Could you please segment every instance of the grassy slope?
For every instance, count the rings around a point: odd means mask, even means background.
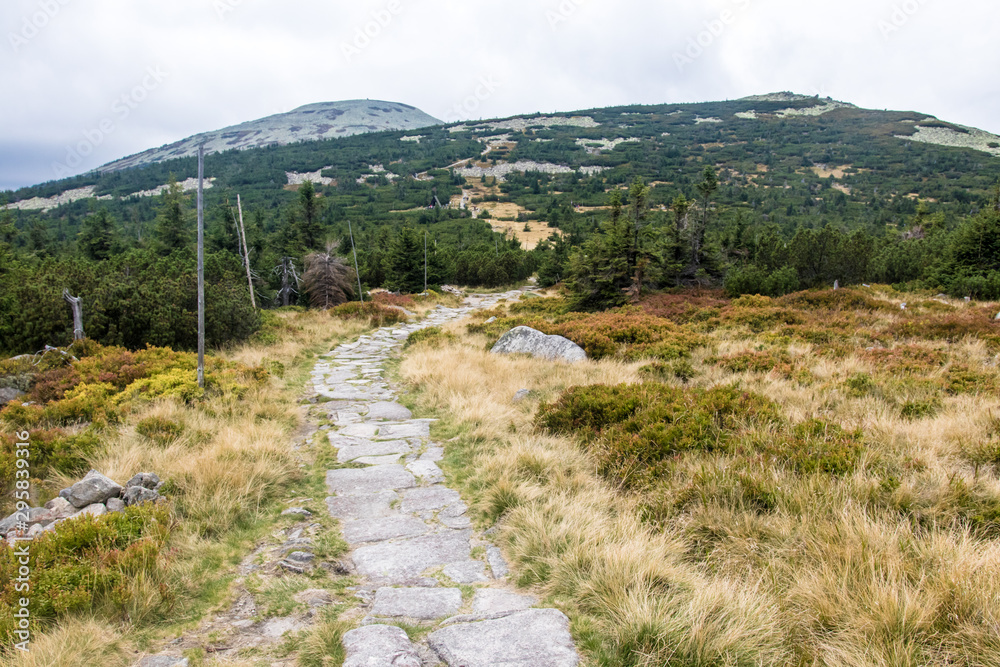
[[[789,465],[737,449],[679,452],[653,486],[621,492],[615,479],[599,476],[597,457],[577,440],[537,431],[533,422],[539,401],[553,401],[570,385],[637,383],[642,365],[609,359],[572,366],[485,354],[486,338],[452,326],[459,340],[412,348],[399,372],[415,389],[410,398],[423,415],[443,417],[438,436],[448,440],[447,471],[466,493],[483,528],[500,520],[500,537],[520,584],[535,586],[572,616],[574,633],[592,665],[915,665],[919,664],[1000,665],[1000,569],[995,514],[1000,506],[996,345],[988,334],[966,336],[966,324],[984,316],[963,304],[913,306],[914,296],[872,292],[862,306],[825,309],[763,300],[738,305],[716,300],[694,313],[659,303],[646,308],[671,313],[684,327],[709,338],[687,361],[690,384],[661,376],[670,385],[696,387],[735,384],[773,399],[791,424],[817,417],[863,432],[863,455],[848,475],[802,474]],[[536,391],[532,400],[512,405],[511,396],[522,387]],[[750,433],[763,443],[775,434]],[[898,306],[906,299],[912,303],[906,314]]]
[[[292,456],[291,445],[303,416],[297,402],[316,355],[327,351],[338,341],[349,339],[370,328],[367,322],[335,319],[324,313],[281,313],[268,343],[250,344],[217,352],[222,358],[252,365],[281,363],[284,374],[240,400],[215,398],[199,404],[159,401],[133,414],[119,430],[113,431],[89,463],[120,482],[140,470],[154,471],[183,492],[175,494],[176,523],[169,544],[168,571],[160,573],[171,589],[174,601],[164,618],[156,592],[145,590],[150,582],[134,581],[129,618],[116,620],[99,613],[96,618],[70,617],[33,638],[32,653],[2,662],[13,666],[97,664],[130,666],[136,648],[154,644],[158,637],[177,633],[194,626],[206,611],[226,603],[234,567],[277,522],[277,500],[298,490],[296,484],[310,484]],[[159,442],[139,434],[134,425],[155,416],[182,427],[179,435]],[[73,481],[64,478],[53,486]]]

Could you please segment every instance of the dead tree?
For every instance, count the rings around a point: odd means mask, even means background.
[[[276,296],[276,301],[279,299],[284,307],[290,305],[290,295],[298,293],[297,287],[299,286],[300,280],[294,264],[293,258],[289,257],[283,257],[279,266],[275,267],[274,274],[280,274],[282,279],[282,286]],[[295,287],[293,288],[291,284],[294,279]]]
[[[85,337],[83,324],[82,305],[82,298],[71,296],[68,289],[64,289],[63,297],[71,306],[73,314],[74,326],[74,340],[83,340]]]
[[[354,290],[352,285],[354,278],[353,272],[343,260],[334,254],[338,244],[329,242],[325,252],[310,253],[305,259],[305,271],[302,277],[303,286],[308,295],[312,307],[324,310],[337,306],[352,299]]]

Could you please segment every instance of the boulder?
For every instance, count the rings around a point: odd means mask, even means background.
[[[491,350],[491,354],[528,354],[536,358],[551,360],[560,360],[572,363],[588,359],[586,353],[580,346],[561,336],[553,335],[548,335],[526,326],[520,326],[513,329],[502,336]]]
[[[4,387],[0,389],[0,406],[4,405],[9,402],[17,399],[24,395],[25,393],[16,388]]]
[[[126,483],[125,488],[127,488],[138,486],[151,490],[155,490],[160,483],[160,479],[156,474],[150,473],[138,473]]]
[[[102,504],[112,497],[121,497],[122,487],[106,476],[95,470],[91,470],[82,480],[70,487],[67,499],[75,508],[82,508],[98,503]]]
[[[147,502],[155,502],[161,498],[159,493],[141,486],[133,486],[126,489],[123,498],[126,506],[140,505]]]

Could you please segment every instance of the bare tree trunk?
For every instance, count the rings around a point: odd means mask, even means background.
[[[67,289],[64,288],[63,297],[71,306],[73,314],[74,326],[74,340],[83,340],[85,337],[83,324],[82,305],[82,297],[72,297]]]
[[[246,270],[250,292],[252,306],[256,310],[255,296],[252,282],[250,265],[249,260],[249,251],[246,241],[240,195],[237,195],[238,202],[240,239],[242,239],[242,245],[244,252],[244,257]]]

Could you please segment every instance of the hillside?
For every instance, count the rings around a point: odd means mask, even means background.
[[[403,104],[370,100],[354,100],[313,104],[300,107],[292,111],[193,136],[183,140],[112,162],[100,168],[102,172],[126,169],[179,158],[195,156],[199,145],[204,143],[208,154],[232,150],[244,150],[268,146],[346,137],[364,133],[391,130],[405,130],[441,124],[438,120],[413,107]]]

